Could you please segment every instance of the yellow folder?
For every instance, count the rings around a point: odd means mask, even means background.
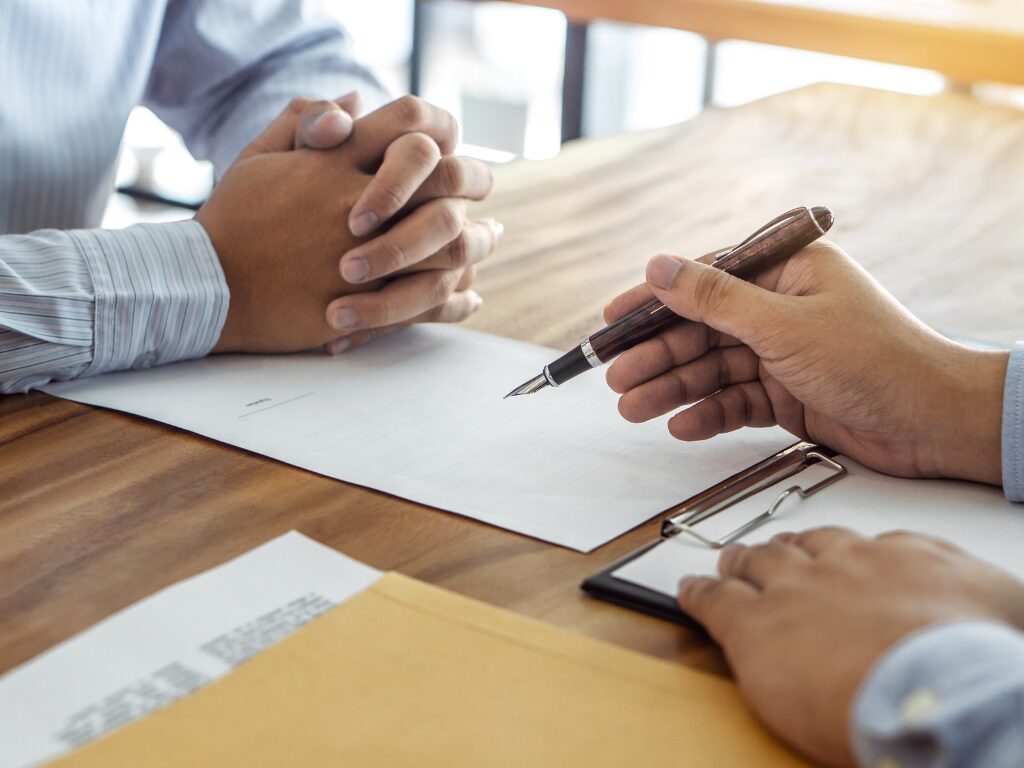
[[[446,766],[637,766],[701,767],[805,765],[751,718],[733,683],[543,624],[395,574],[388,574],[366,591],[335,608],[217,682],[54,763],[62,768],[188,766]]]

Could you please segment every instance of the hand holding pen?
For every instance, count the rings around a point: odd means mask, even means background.
[[[609,362],[622,352],[654,336],[663,329],[678,323],[683,320],[655,297],[586,339],[577,347],[545,367],[541,374],[513,390],[506,397],[533,394],[548,386],[556,387],[585,372]],[[834,221],[831,211],[823,207],[794,209],[774,219],[738,245],[715,253],[714,267],[744,279],[750,279],[793,255],[828,232]]]
[[[629,421],[642,422],[676,411],[667,424],[673,437],[693,442],[745,427],[781,426],[801,438],[823,444],[877,471],[909,477],[950,477],[1000,485],[1002,406],[1008,352],[971,349],[954,343],[921,323],[842,250],[820,241],[788,259],[782,268],[764,272],[754,285],[701,263],[659,255],[648,264],[646,284],[611,301],[605,319],[614,321],[654,295],[674,313],[692,320],[674,325],[623,353],[607,370],[608,384],[620,396],[619,411]],[[571,398],[572,385],[557,394]]]

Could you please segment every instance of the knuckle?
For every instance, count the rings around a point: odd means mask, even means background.
[[[414,161],[420,165],[427,167],[433,167],[440,161],[441,157],[440,150],[435,141],[425,134],[421,133],[408,134],[407,141],[408,150]]]
[[[469,259],[469,246],[467,234],[464,230],[460,235],[455,238],[448,246],[448,263],[451,268],[461,268],[467,266]]]
[[[459,158],[447,158],[441,163],[440,170],[440,177],[441,185],[444,191],[449,194],[454,195],[461,191],[465,187],[467,179],[467,172],[462,162]]]
[[[464,291],[471,287],[472,284],[475,279],[476,273],[475,267],[469,266],[464,269],[456,287],[456,291]]]
[[[751,550],[743,545],[731,544],[723,549],[718,562],[718,568],[719,572],[723,577],[738,576],[744,574],[751,554]]]
[[[402,207],[405,202],[404,190],[398,182],[388,179],[378,177],[376,185],[376,192],[385,209],[392,209],[396,210]]]
[[[482,190],[481,199],[487,197],[493,189],[494,183],[494,177],[490,167],[481,162],[477,162],[477,165],[480,169],[481,176],[484,181],[484,184]]]
[[[286,112],[297,115],[302,113],[310,103],[309,98],[299,97],[295,97],[290,100],[286,108]]]
[[[446,124],[446,132],[448,136],[453,142],[458,139],[460,132],[460,126],[456,118],[450,113],[445,110],[441,110],[443,118]]]
[[[460,274],[457,270],[447,270],[440,273],[437,278],[433,283],[432,304],[438,304],[443,303],[454,293]]]
[[[700,608],[706,601],[711,590],[716,582],[715,580],[707,578],[692,578],[687,580],[680,586],[678,595],[680,603],[692,610]]]
[[[420,126],[426,121],[428,109],[426,103],[421,99],[412,95],[407,95],[398,99],[395,103],[399,119],[408,126]]]
[[[441,230],[448,238],[453,239],[462,231],[464,222],[464,203],[455,200],[448,199],[441,201],[437,208],[437,213]]]
[[[704,270],[697,280],[694,287],[694,299],[698,310],[703,317],[715,313],[727,299],[729,291],[729,284],[722,273],[712,270]]]
[[[332,101],[320,99],[322,100],[306,100],[305,111],[313,113],[321,113],[325,112],[338,111],[338,108]]]
[[[689,402],[689,389],[684,372],[677,369],[672,371],[670,381],[674,382],[674,385],[676,390],[675,397],[680,404]]]
[[[388,275],[402,268],[406,263],[406,252],[398,242],[389,237],[383,237],[380,241],[373,257],[369,259],[371,277],[379,277]]]
[[[375,311],[371,313],[372,319],[372,327],[363,332],[369,332],[375,329],[390,325],[396,322],[397,314],[397,307],[391,302],[385,299],[382,299],[377,303]]]

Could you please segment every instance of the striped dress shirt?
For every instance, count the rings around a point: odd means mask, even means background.
[[[0,393],[20,392],[52,381],[203,356],[215,345],[226,317],[229,295],[219,263],[203,228],[193,221],[139,225],[120,231],[97,230],[110,194],[124,127],[132,107],[146,105],[182,134],[191,151],[223,172],[242,149],[296,95],[329,99],[358,88],[371,106],[386,99],[376,79],[353,60],[345,32],[311,0],[1,0],[0,5]]]

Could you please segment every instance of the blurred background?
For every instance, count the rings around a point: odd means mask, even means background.
[[[395,96],[413,91],[455,114],[463,126],[463,152],[500,164],[518,157],[538,159],[556,156],[565,140],[653,128],[688,120],[710,106],[731,107],[822,80],[924,95],[955,89],[979,99],[1024,107],[1024,88],[989,83],[952,81],[937,71],[738,40],[711,42],[697,34],[674,29],[599,21],[571,24],[560,11],[515,3],[451,0],[321,0],[351,34],[358,56],[373,68]],[[177,135],[145,109],[135,111],[127,128],[118,185],[192,203],[203,201],[214,180],[208,164],[194,162]],[[115,197],[104,225],[116,227],[133,220],[135,203],[122,195]],[[944,0],[900,0],[937,8],[952,5]],[[990,0],[988,4],[1018,5],[1018,0]]]

